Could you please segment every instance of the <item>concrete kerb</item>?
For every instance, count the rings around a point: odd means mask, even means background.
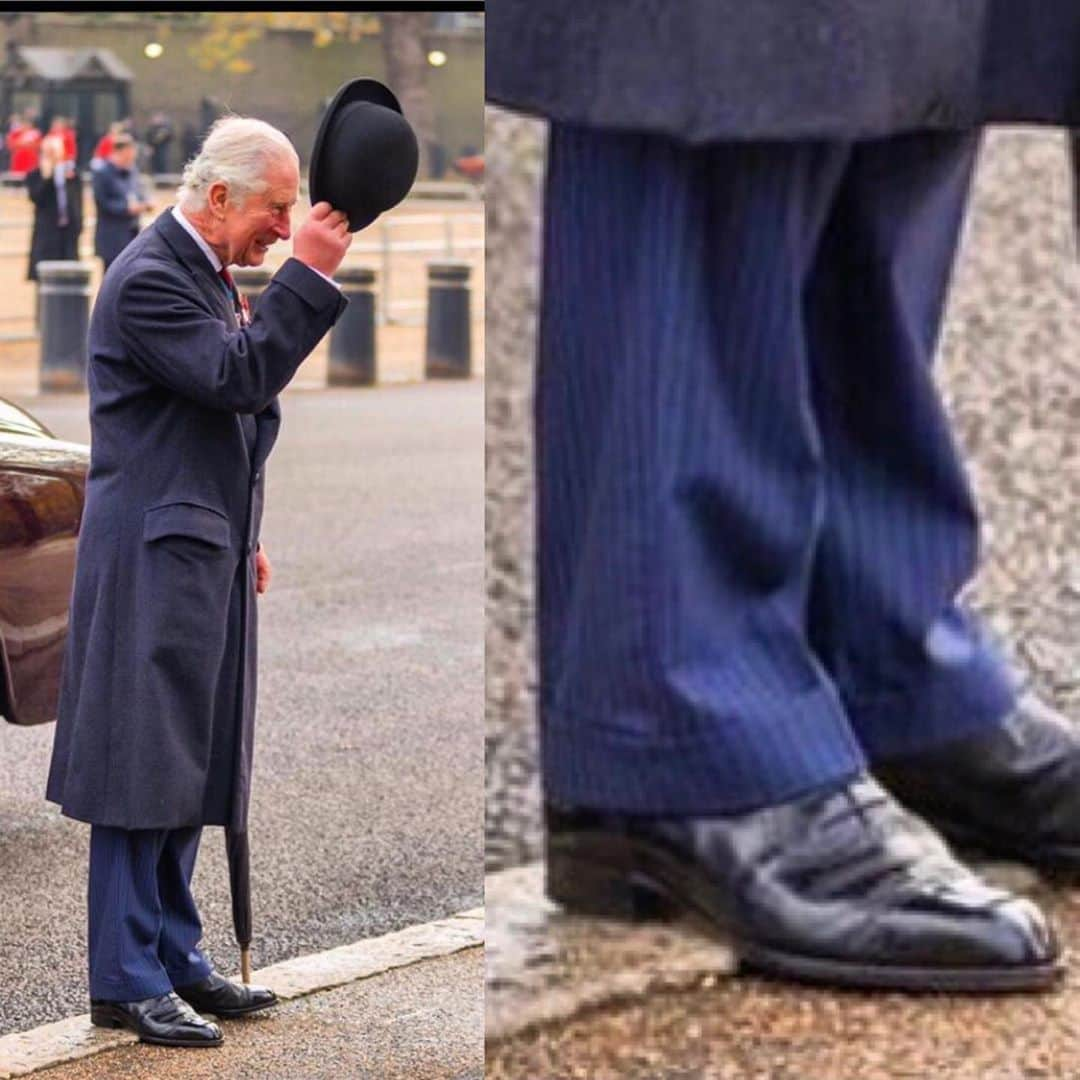
[[[282,1000],[289,1000],[381,974],[402,967],[484,945],[484,908],[463,911],[445,918],[315,954],[294,958],[253,972],[252,981],[272,987]],[[136,1041],[132,1033],[93,1028],[86,1013],[26,1031],[0,1037],[0,1080],[8,1080]]]
[[[657,993],[698,988],[734,974],[737,960],[731,947],[686,919],[671,923],[631,923],[566,915],[544,896],[542,864],[534,863],[488,874],[485,878],[486,937],[485,942],[485,1035],[489,1045],[524,1034],[533,1028],[565,1022],[592,1008],[616,1002],[647,998]]]

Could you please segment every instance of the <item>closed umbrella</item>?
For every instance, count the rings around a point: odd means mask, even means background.
[[[240,831],[227,827],[225,831],[235,937],[241,951],[241,975],[244,984],[250,984],[250,945],[252,937],[252,912],[250,882],[250,851],[247,830]]]

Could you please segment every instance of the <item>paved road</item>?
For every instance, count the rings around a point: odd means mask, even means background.
[[[252,821],[257,966],[446,915],[482,903],[483,386],[481,382],[401,386],[362,391],[298,391],[285,396],[283,431],[269,464],[263,540],[274,564],[274,585],[260,601],[260,699]],[[52,731],[0,725],[0,1035],[85,1010],[83,926],[87,827],[64,819],[42,797]],[[225,970],[235,970],[221,829],[209,829],[195,879],[210,951]],[[61,438],[86,439],[85,399],[72,397],[28,404]]]

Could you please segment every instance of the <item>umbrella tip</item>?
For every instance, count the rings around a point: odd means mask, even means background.
[[[247,947],[241,947],[241,976],[244,984],[249,984],[251,972],[250,967],[250,949]]]

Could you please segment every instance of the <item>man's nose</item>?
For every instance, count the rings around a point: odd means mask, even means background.
[[[291,223],[289,215],[286,215],[283,220],[275,224],[275,232],[279,239],[284,240],[288,240],[291,235]]]

